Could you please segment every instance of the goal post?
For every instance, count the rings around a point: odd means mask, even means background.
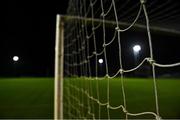
[[[57,15],[56,18],[56,34],[55,51],[55,74],[54,91],[54,119],[63,119],[63,70],[64,66],[63,68],[64,62],[64,22],[61,16],[59,15]]]

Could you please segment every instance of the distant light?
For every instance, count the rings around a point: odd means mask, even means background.
[[[99,59],[98,61],[101,65],[103,63],[103,59]]]
[[[19,60],[19,57],[18,56],[14,56],[13,58],[13,62],[14,60],[15,62]]]
[[[141,46],[139,45],[135,45],[133,48],[134,52],[139,52],[141,50]]]

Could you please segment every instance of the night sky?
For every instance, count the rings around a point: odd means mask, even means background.
[[[53,76],[54,72],[54,57],[55,35],[55,26],[56,14],[66,14],[68,0],[55,0],[51,1],[27,0],[22,1],[16,0],[8,0],[8,5],[5,9],[6,13],[5,15],[7,20],[5,20],[5,31],[4,36],[1,40],[1,45],[0,49],[1,53],[0,66],[0,77],[23,76]],[[160,33],[152,33],[154,54],[156,60],[160,63],[172,63],[180,61],[180,47],[179,49],[180,41],[180,35],[167,35],[164,33],[158,34]],[[131,37],[134,41],[136,43],[144,44],[142,40],[146,33],[140,32],[136,32],[130,31],[129,33],[125,33],[125,38],[131,32]],[[15,63],[11,60],[14,55],[20,56],[19,62]],[[129,51],[125,51],[124,56],[125,54],[125,61],[133,58],[127,55]],[[146,57],[148,51],[144,51],[144,55],[142,55],[142,58]],[[129,44],[131,39],[128,38],[126,42]],[[176,72],[179,72],[180,68],[176,68]],[[124,48],[127,48],[126,43]]]
[[[1,53],[0,66],[0,76],[12,76],[16,75],[16,76],[20,75],[29,76],[52,76],[54,71],[54,54],[55,32],[55,26],[56,14],[66,14],[67,2],[69,1],[63,0],[43,1],[27,0],[23,1],[17,0],[8,0],[8,5],[6,9],[7,13],[6,14],[7,18],[6,22],[6,26],[5,37],[1,41],[1,45],[0,49]],[[15,54],[20,57],[19,63],[13,63],[12,58]]]

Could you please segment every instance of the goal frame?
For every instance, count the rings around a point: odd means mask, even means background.
[[[76,16],[61,15],[57,14],[56,19],[56,33],[55,52],[55,63],[54,80],[55,78],[54,85],[54,119],[58,120],[59,119],[63,119],[63,82],[64,76],[63,72],[64,66],[64,23],[67,22],[74,20],[79,20],[84,21],[88,24],[92,24],[92,20],[95,24],[103,23],[107,25],[107,27],[116,26],[117,24],[115,21],[106,20],[96,19],[82,17]],[[172,35],[176,35],[180,36],[180,31],[173,29],[169,29],[155,26],[151,26],[150,28],[152,32],[163,33],[171,34]],[[134,26],[135,29],[144,30],[146,29],[146,26],[141,24],[137,24],[137,22]],[[125,27],[129,26],[131,24],[124,22],[118,22],[118,26],[119,25]]]

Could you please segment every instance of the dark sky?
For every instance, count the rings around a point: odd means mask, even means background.
[[[37,0],[26,0],[22,1],[18,0],[8,0],[8,4],[4,11],[6,11],[5,18],[6,18],[5,23],[5,31],[3,39],[1,39],[1,45],[0,49],[1,53],[0,66],[0,77],[21,76],[53,76],[54,68],[54,55],[55,33],[55,22],[57,13],[62,14],[66,14],[68,0],[43,0],[45,1]],[[180,41],[180,35],[168,35],[165,33],[152,33],[154,54],[156,60],[160,63],[172,63],[180,61],[180,47],[179,49]],[[143,42],[143,38],[145,38],[146,34],[145,32],[136,32],[132,31],[127,33],[123,33],[125,38],[126,42],[122,48],[126,49],[133,44],[128,44],[133,40],[134,44],[138,43],[141,44],[148,44]],[[127,61],[133,57],[129,55],[129,51],[125,49],[124,56],[124,61]],[[18,63],[14,63],[11,58],[15,55],[19,55],[20,59]],[[145,46],[141,49],[145,50],[142,54],[142,59],[147,56],[148,53]],[[163,24],[166,26],[172,26],[167,24]],[[179,68],[175,71],[180,70],[180,69]]]
[[[17,0],[8,0],[8,5],[5,11],[7,11],[6,16],[7,20],[6,21],[6,29],[5,37],[1,41],[1,53],[0,72],[0,76],[10,76],[14,74],[33,75],[44,75],[49,74],[53,75],[54,52],[55,32],[55,22],[57,13],[61,14],[65,14],[68,0],[52,0],[54,1],[47,0],[27,0],[23,1]],[[19,62],[15,66],[11,59],[14,55],[18,55],[20,58]],[[13,73],[14,69],[16,69],[16,73]]]

